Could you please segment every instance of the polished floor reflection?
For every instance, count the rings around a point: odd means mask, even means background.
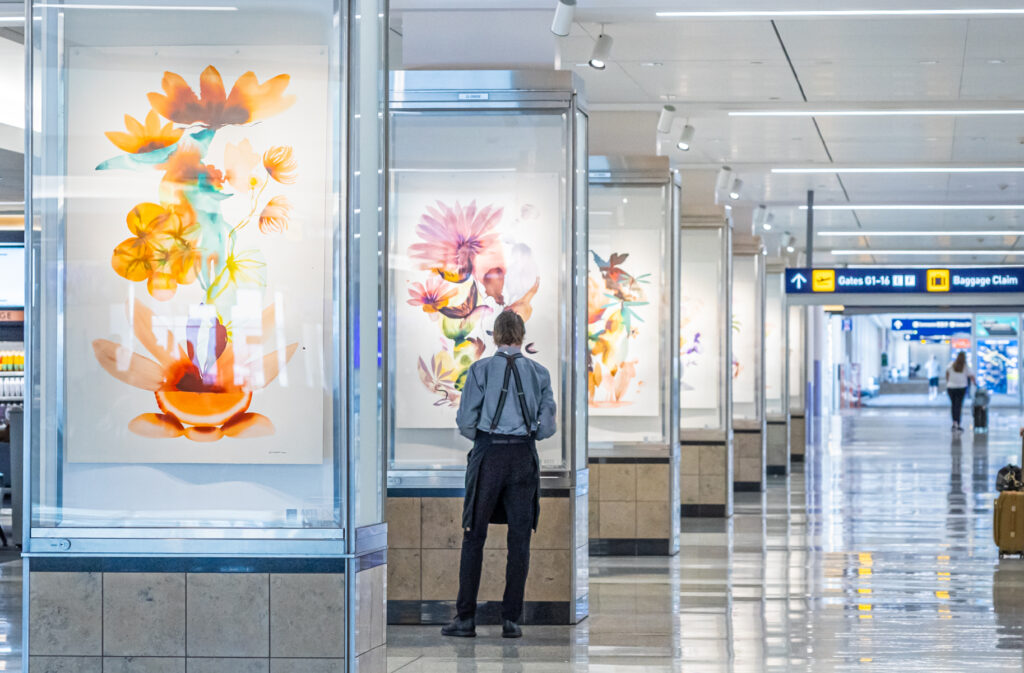
[[[766,493],[738,497],[735,517],[729,522],[703,521],[686,525],[682,553],[674,559],[599,559],[591,564],[591,617],[577,627],[528,628],[523,641],[501,641],[494,628],[482,628],[476,641],[442,640],[436,627],[390,627],[389,632],[389,670],[403,673],[516,671],[539,673],[570,671],[649,671],[712,672],[809,671],[992,672],[1024,670],[1024,559],[998,559],[991,535],[994,474],[1003,464],[1020,461],[1019,418],[1002,412],[993,415],[990,434],[951,437],[943,411],[923,410],[866,410],[832,421],[803,471],[772,481]]]

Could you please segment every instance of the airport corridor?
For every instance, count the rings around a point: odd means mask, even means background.
[[[1007,412],[993,415],[990,434],[951,436],[945,410],[865,410],[834,418],[808,456],[808,463],[788,478],[770,478],[765,494],[738,494],[733,520],[684,520],[682,551],[676,558],[604,558],[591,561],[591,616],[576,627],[526,627],[523,641],[502,641],[499,627],[480,627],[476,640],[443,639],[437,627],[389,626],[388,669],[405,673],[627,671],[700,673],[781,671],[1018,672],[1024,668],[1024,559],[999,559],[990,533],[995,474],[1003,464],[1020,461],[1019,418]]]

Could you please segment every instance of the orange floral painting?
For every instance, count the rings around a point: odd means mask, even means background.
[[[261,82],[254,72],[245,72],[227,89],[219,70],[211,64],[198,75],[198,90],[181,74],[165,71],[158,90],[145,95],[150,107],[141,115],[124,114],[124,129],[104,133],[120,154],[100,164],[96,169],[155,172],[160,179],[125,216],[125,239],[111,241],[111,270],[125,282],[142,285],[157,306],[179,297],[189,308],[183,339],[153,326],[172,322],[173,310],[162,315],[137,299],[127,305],[133,334],[145,352],[136,352],[104,338],[92,342],[96,360],[109,375],[128,385],[153,395],[153,411],[133,418],[127,428],[138,436],[160,439],[184,438],[196,442],[262,437],[276,432],[271,418],[254,410],[259,392],[273,383],[298,348],[298,343],[252,349],[250,334],[243,349],[236,342],[236,326],[232,323],[240,292],[262,295],[269,274],[259,239],[268,245],[291,228],[294,208],[282,189],[299,181],[301,165],[293,147],[279,143],[257,148],[250,137],[220,145],[224,150],[211,151],[218,134],[228,127],[244,130],[287,110],[297,101],[288,91],[291,76],[282,73]],[[263,310],[264,334],[270,334],[278,322],[273,304]]]

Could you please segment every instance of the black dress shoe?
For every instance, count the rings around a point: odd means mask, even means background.
[[[456,617],[449,623],[441,628],[442,635],[450,637],[472,638],[476,636],[475,627],[475,618],[460,619]]]
[[[504,620],[503,624],[502,635],[503,638],[522,638],[522,630],[516,623],[510,620]]]

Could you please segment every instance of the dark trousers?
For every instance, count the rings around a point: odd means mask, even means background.
[[[496,443],[486,447],[478,477],[476,503],[471,529],[464,532],[460,570],[460,585],[457,602],[457,615],[464,620],[475,615],[482,568],[483,554],[490,519],[499,502],[503,507],[508,519],[506,580],[502,608],[502,618],[518,622],[522,616],[525,588],[528,572],[533,519],[534,497],[537,486],[537,478],[530,445],[524,442],[506,444]]]
[[[955,424],[959,425],[961,420],[963,404],[966,392],[966,388],[947,388],[947,393],[951,402],[951,409],[952,419]]]

